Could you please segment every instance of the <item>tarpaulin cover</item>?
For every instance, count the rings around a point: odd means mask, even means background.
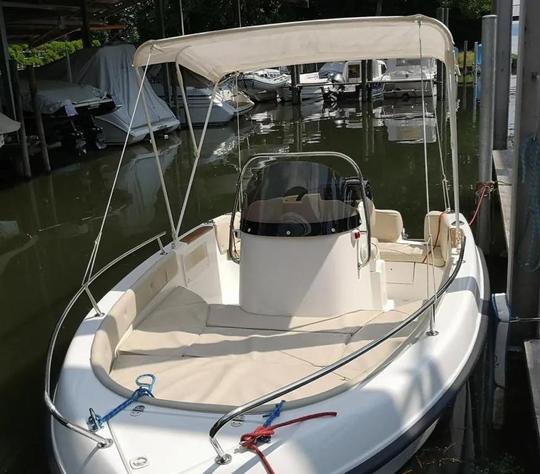
[[[135,112],[135,106],[139,86],[139,82],[136,72],[132,66],[135,49],[133,45],[123,43],[96,48],[89,48],[78,51],[70,56],[70,63],[73,82],[92,85],[108,92],[119,107],[116,111],[100,117],[113,124],[122,130],[127,131],[132,114],[135,113],[132,128],[147,127],[147,121],[141,99]],[[158,127],[163,122],[179,123],[167,104],[156,95],[150,84],[146,81],[144,87],[145,96],[152,125]],[[68,66],[65,58],[40,68],[40,77],[50,79],[60,79],[67,80],[68,74]]]

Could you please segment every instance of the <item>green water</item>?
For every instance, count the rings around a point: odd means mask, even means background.
[[[0,329],[0,389],[1,393],[0,434],[0,473],[47,472],[46,415],[42,399],[44,359],[49,336],[64,306],[78,288],[100,223],[119,157],[119,148],[110,149],[31,181],[4,185],[0,192],[0,299],[2,306]],[[371,182],[377,207],[398,209],[402,213],[406,229],[411,237],[420,237],[426,208],[423,147],[421,143],[409,143],[422,137],[421,110],[417,102],[386,102],[383,106],[326,108],[321,104],[259,106],[240,122],[241,158],[244,162],[251,153],[286,151],[332,150],[348,154],[359,163],[363,173]],[[154,160],[148,142],[129,147],[120,174],[97,263],[98,267],[143,240],[169,228]],[[185,230],[207,219],[230,211],[238,166],[236,127],[234,122],[228,126],[209,129],[184,223]],[[460,94],[461,106],[458,115],[460,149],[460,191],[463,213],[469,217],[473,204],[477,165],[477,125],[471,90],[467,98]],[[159,142],[160,155],[174,215],[178,216],[192,161],[187,132],[183,131]],[[437,142],[428,144],[431,208],[442,209],[441,169]],[[101,295],[130,269],[153,251],[155,247],[142,251],[104,275],[96,285],[96,295]],[[59,351],[64,350],[86,307],[77,307],[61,336]],[[447,131],[444,126],[441,135],[445,166],[451,178]],[[432,139],[434,132],[432,119],[428,123],[428,138]],[[438,117],[445,115],[439,106]]]

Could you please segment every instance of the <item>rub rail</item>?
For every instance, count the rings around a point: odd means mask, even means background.
[[[210,442],[216,452],[217,456],[215,460],[217,464],[226,464],[230,462],[231,456],[224,451],[216,438],[217,433],[228,423],[235,418],[245,414],[252,410],[273,400],[281,397],[319,379],[338,369],[354,360],[373,349],[406,327],[419,317],[427,310],[436,304],[456,278],[462,264],[466,245],[466,237],[462,234],[460,253],[454,269],[449,277],[433,296],[425,301],[421,307],[397,326],[384,335],[336,362],[294,382],[245,404],[229,412],[221,417],[211,428],[209,432]]]
[[[104,273],[120,261],[152,242],[157,241],[162,254],[164,251],[161,239],[167,232],[163,232],[148,239],[120,255],[100,269],[85,282],[68,303],[57,323],[51,336],[48,348],[46,362],[44,400],[50,415],[54,417],[60,424],[73,431],[94,441],[99,448],[106,448],[113,444],[112,440],[99,435],[85,428],[71,422],[57,409],[52,400],[51,391],[51,379],[52,363],[56,344],[59,333],[66,319],[74,305],[83,293],[86,293],[95,309],[96,309],[90,293],[88,286]]]

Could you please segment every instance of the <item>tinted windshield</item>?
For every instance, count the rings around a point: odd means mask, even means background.
[[[304,236],[327,235],[346,231],[360,226],[360,218],[358,208],[360,197],[357,177],[349,177],[322,163],[300,160],[277,160],[267,157],[252,164],[244,173],[241,225],[241,231],[255,235],[299,237]]]

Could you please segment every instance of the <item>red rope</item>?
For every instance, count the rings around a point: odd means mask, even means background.
[[[472,226],[476,219],[486,196],[491,192],[494,188],[495,183],[491,181],[483,182],[478,183],[478,188],[479,197],[473,216],[469,222],[469,226]]]
[[[271,466],[263,452],[257,447],[257,442],[270,438],[274,433],[276,429],[293,424],[318,418],[330,416],[334,417],[337,416],[337,412],[322,412],[304,416],[266,427],[262,425],[258,427],[252,432],[241,435],[240,445],[246,449],[250,450],[258,455],[268,474],[275,474],[275,472]]]

